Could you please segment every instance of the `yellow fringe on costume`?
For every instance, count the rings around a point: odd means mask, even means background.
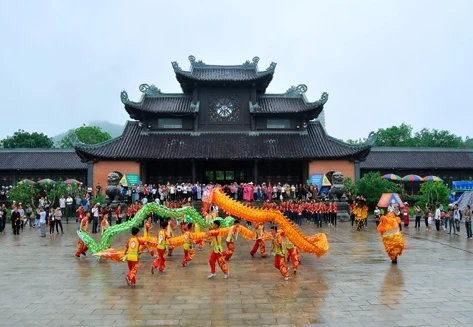
[[[398,233],[387,235],[383,235],[382,238],[383,243],[386,251],[391,260],[396,260],[396,258],[402,254],[404,247],[404,243],[402,235],[400,232],[396,232]]]
[[[404,242],[402,235],[399,230],[400,218],[396,216],[392,213],[387,213],[389,214],[381,216],[379,224],[377,228],[378,232],[381,234],[383,243],[386,251],[391,260],[396,260],[397,257],[402,254],[404,247],[405,247]]]

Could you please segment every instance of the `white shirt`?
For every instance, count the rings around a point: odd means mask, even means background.
[[[73,200],[72,197],[68,197],[66,200],[66,204],[68,205],[72,205],[73,204]]]
[[[45,211],[41,211],[40,214],[40,225],[41,223],[44,224],[46,223],[46,213]]]
[[[440,220],[441,218],[441,212],[439,208],[437,208],[435,212],[435,220]]]
[[[60,208],[65,208],[66,206],[66,199],[64,198],[60,198],[59,201]]]

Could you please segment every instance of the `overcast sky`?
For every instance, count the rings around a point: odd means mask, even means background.
[[[473,0],[431,1],[387,1],[240,1],[26,1],[2,0],[0,6],[0,31],[2,42],[0,59],[0,140],[20,129],[41,132],[53,136],[91,120],[108,120],[122,125],[129,118],[120,100],[120,92],[126,89],[131,100],[140,100],[138,86],[142,83],[154,84],[164,92],[181,92],[170,62],[177,61],[184,70],[189,67],[188,55],[192,55],[208,64],[240,64],[256,56],[260,57],[259,67],[262,71],[273,61],[277,63],[276,73],[267,93],[283,93],[292,85],[307,84],[307,99],[315,102],[325,90],[330,95],[325,107],[326,129],[330,135],[346,140],[368,137],[369,132],[403,123],[411,124],[416,132],[423,128],[445,129],[462,137],[473,137],[472,102],[473,84]]]

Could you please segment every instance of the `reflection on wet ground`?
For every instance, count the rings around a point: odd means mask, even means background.
[[[89,255],[77,260],[74,255],[76,245],[75,224],[65,224],[65,234],[40,239],[35,229],[27,229],[17,238],[9,231],[0,237],[2,260],[0,267],[3,277],[0,281],[1,302],[0,311],[1,316],[0,325],[33,326],[43,325],[122,326],[163,325],[196,326],[361,326],[388,326],[473,325],[473,319],[469,313],[473,303],[469,288],[473,265],[473,241],[466,241],[466,235],[453,237],[443,232],[429,232],[412,228],[404,230],[406,248],[397,265],[391,264],[373,224],[366,230],[358,232],[347,223],[340,223],[337,228],[316,229],[311,225],[302,226],[303,233],[310,234],[322,231],[327,234],[331,247],[327,255],[320,259],[304,253],[297,274],[286,283],[274,267],[272,258],[251,257],[248,253],[253,243],[242,238],[237,242],[235,256],[229,261],[230,277],[227,281],[218,269],[216,279],[208,280],[208,267],[209,245],[199,252],[188,268],[180,266],[182,249],[178,248],[168,260],[165,274],[150,275],[151,258],[147,253],[141,256],[137,287],[129,288],[125,282],[126,265],[96,260]],[[120,235],[114,241],[113,247],[122,247],[129,235]],[[267,242],[267,252],[271,245]]]

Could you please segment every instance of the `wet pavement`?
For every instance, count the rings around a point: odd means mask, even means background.
[[[208,259],[210,248],[207,244],[188,267],[181,267],[182,248],[177,248],[174,255],[169,257],[165,273],[151,275],[150,270],[152,259],[147,253],[141,256],[137,287],[131,288],[125,284],[126,265],[96,260],[89,254],[84,258],[74,258],[77,240],[75,223],[64,224],[66,234],[43,238],[38,237],[38,230],[27,228],[18,236],[13,236],[10,227],[0,237],[1,270],[0,289],[0,326],[247,326],[473,326],[471,286],[473,277],[473,240],[467,240],[463,224],[460,236],[449,236],[445,231],[429,233],[422,228],[416,230],[413,226],[404,229],[406,248],[397,265],[392,265],[375,230],[375,224],[370,222],[368,229],[358,232],[347,223],[340,223],[337,228],[325,227],[320,229],[326,233],[331,247],[328,253],[320,259],[302,253],[302,264],[290,281],[284,281],[273,265],[273,258],[262,259],[256,254],[254,259],[248,254],[253,242],[240,238],[237,243],[235,256],[229,261],[230,277],[227,281],[218,269],[216,279],[208,280]],[[113,247],[122,247],[129,235],[120,235],[114,240]],[[321,231],[308,224],[302,226],[303,233],[310,234]]]

